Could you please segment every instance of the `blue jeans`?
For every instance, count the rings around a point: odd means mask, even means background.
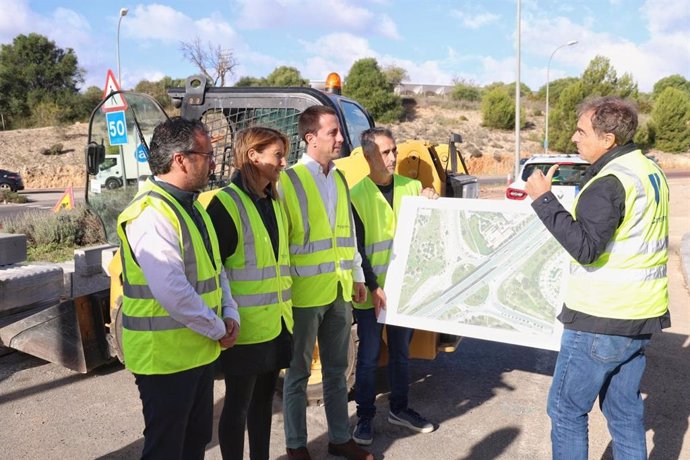
[[[597,397],[612,437],[614,458],[627,460],[646,459],[647,455],[643,414],[644,410],[639,388],[646,363],[644,351],[651,335],[630,337],[597,334],[565,329],[563,333],[560,349],[548,398],[547,411],[552,423],[551,437],[552,441],[553,459],[588,459],[588,415]]]
[[[383,325],[377,322],[374,309],[354,309],[354,313],[357,323],[357,332],[359,339],[356,368],[355,393],[355,398],[357,405],[357,417],[362,418],[373,418],[376,411],[374,403],[376,395],[376,372],[382,340],[382,333]],[[397,326],[387,325],[387,345],[389,354],[388,375],[390,390],[390,410],[395,413],[408,408],[408,398],[409,376],[408,368],[409,354],[409,344],[413,333],[412,329]]]

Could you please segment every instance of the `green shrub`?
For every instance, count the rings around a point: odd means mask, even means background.
[[[29,252],[34,254],[63,253],[68,250],[69,255],[74,248],[102,243],[105,241],[100,222],[97,217],[90,213],[86,207],[79,206],[74,209],[55,213],[43,211],[27,212],[5,223],[3,231],[10,233],[20,233],[26,235]]]
[[[37,246],[27,246],[27,262],[45,262],[58,263],[72,260],[74,256],[74,250],[78,248],[77,246],[68,246],[51,243],[50,244]]]
[[[285,66],[279,66],[272,71],[266,78],[266,82],[268,86],[283,87],[309,87],[309,80],[303,78],[299,70],[293,67]]]
[[[654,135],[649,123],[640,124],[636,133],[633,139],[634,143],[641,148],[646,149],[653,145],[654,141]]]
[[[42,127],[58,125],[64,120],[64,115],[63,111],[55,102],[49,101],[40,102],[31,109],[31,122],[36,127]]]
[[[343,94],[359,102],[368,110],[377,123],[387,123],[401,120],[404,114],[401,98],[394,94],[393,87],[389,82],[374,58],[363,58],[354,63],[345,79],[343,90]]]
[[[637,102],[638,110],[640,114],[650,114],[653,108],[654,102],[651,94],[647,93],[639,93]]]
[[[62,154],[63,150],[63,144],[61,143],[57,143],[55,144],[54,144],[50,147],[41,149],[40,152],[43,155],[58,155]]]
[[[91,194],[89,198],[89,205],[95,215],[99,216],[100,220],[98,224],[99,229],[104,229],[107,241],[112,244],[118,245],[120,241],[117,235],[116,228],[117,219],[120,213],[124,210],[135,195],[137,191],[137,187],[121,187],[108,193],[95,194]]]
[[[7,203],[25,203],[28,201],[26,197],[17,193],[18,192],[14,192],[7,190],[0,190],[0,202]]]
[[[654,127],[655,143],[655,147],[660,150],[667,152],[683,152],[690,149],[690,95],[685,91],[672,87],[666,87],[659,95],[656,100],[652,113],[651,123]]]
[[[461,82],[457,82],[453,88],[451,95],[452,99],[456,100],[467,101],[481,101],[481,92],[480,88],[474,85],[467,83]]]
[[[481,108],[483,120],[483,125],[490,128],[505,129],[510,129],[514,127],[515,123],[515,103],[509,94],[501,87],[495,87],[486,93],[482,99]]]
[[[652,96],[654,99],[658,98],[661,94],[666,88],[671,87],[675,88],[690,94],[690,81],[686,80],[682,75],[678,74],[674,74],[660,79],[654,84]]]
[[[556,99],[554,90],[550,92],[550,98],[553,103],[549,115],[549,150],[567,153],[575,152],[576,148],[571,139],[577,123],[576,107],[587,97],[612,95],[637,101],[638,93],[637,84],[632,80],[632,76],[628,72],[619,77],[616,71],[611,65],[609,59],[602,56],[597,56],[592,59],[580,78],[575,80],[565,79],[566,86],[562,88]]]

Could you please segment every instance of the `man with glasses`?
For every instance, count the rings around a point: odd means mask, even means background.
[[[206,212],[196,199],[215,167],[210,136],[202,123],[176,117],[155,127],[148,162],[153,173],[118,219],[123,288],[122,325],[125,366],[134,374],[142,402],[145,426],[142,458],[171,459],[201,459],[212,436],[213,397],[213,364],[222,349],[233,346],[239,333],[239,315],[222,265],[216,233]]]

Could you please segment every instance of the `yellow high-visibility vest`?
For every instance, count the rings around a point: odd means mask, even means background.
[[[199,203],[194,203],[204,220],[210,241],[214,260],[210,258],[201,234],[191,217],[177,201],[162,188],[149,179],[118,219],[117,231],[121,242],[120,250],[123,272],[123,350],[126,368],[136,374],[168,374],[194,368],[213,362],[220,353],[219,343],[190,329],[173,319],[153,296],[141,269],[134,259],[125,231],[126,224],[139,216],[147,206],[153,207],[170,221],[180,237],[180,250],[184,264],[186,277],[207,306],[216,314],[220,315],[222,292],[219,277],[222,267],[217,239],[210,218]]]
[[[594,316],[618,319],[637,319],[654,318],[662,315],[668,310],[668,279],[667,274],[668,240],[669,191],[665,176],[658,166],[637,150],[617,158],[605,165],[600,172],[585,185],[573,204],[573,215],[576,219],[576,209],[579,199],[593,182],[607,175],[612,175],[619,179],[625,190],[625,216],[603,253],[593,263],[584,265],[571,261],[565,302],[568,308]]]
[[[223,205],[235,224],[238,239],[236,250],[224,262],[233,298],[238,304],[242,327],[237,340],[237,344],[251,344],[270,341],[281,333],[281,317],[291,333],[293,325],[291,293],[290,288],[292,281],[289,269],[289,256],[286,218],[277,202],[272,200],[279,233],[278,259],[276,259],[269,234],[256,207],[249,196],[233,183],[217,192],[216,197]]]
[[[331,228],[328,216],[317,186],[307,167],[301,163],[281,172],[280,183],[283,190],[282,204],[287,215],[289,230],[290,269],[293,281],[292,290],[293,307],[309,307],[327,305],[333,302],[337,296],[338,284],[341,288],[344,301],[350,301],[353,290],[352,268],[355,251],[355,242],[350,203],[349,190],[344,178],[338,171],[334,171],[337,190],[335,229]]]
[[[389,204],[375,183],[367,176],[354,186],[351,192],[352,196],[352,203],[364,225],[365,233],[365,252],[374,272],[377,276],[377,282],[380,287],[384,287],[387,272],[391,255],[401,201],[404,196],[419,196],[421,189],[421,185],[419,181],[395,174],[393,178],[394,183],[393,202],[393,209]],[[364,303],[354,303],[354,307],[360,309],[374,308],[369,294]]]

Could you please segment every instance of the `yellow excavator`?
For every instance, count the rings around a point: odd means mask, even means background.
[[[187,78],[185,87],[169,89],[168,93],[183,118],[202,120],[210,131],[217,164],[209,188],[216,188],[228,185],[232,172],[233,138],[238,130],[255,125],[272,127],[286,134],[291,144],[288,165],[294,164],[306,150],[297,132],[297,121],[301,112],[311,105],[326,105],[336,110],[344,140],[341,150],[343,157],[337,161],[351,187],[368,174],[368,166],[362,155],[359,138],[362,131],[374,126],[373,119],[361,104],[340,94],[340,77],[331,73],[325,90],[303,87],[272,88],[268,87],[209,87],[204,76],[197,75]],[[115,227],[117,217],[136,193],[140,182],[148,172],[145,152],[154,127],[168,116],[158,103],[148,95],[124,91],[112,93],[92,112],[86,154],[87,172],[86,201],[90,209],[102,222],[108,242],[115,246],[119,244]],[[121,336],[121,302],[122,294],[120,257],[114,256],[110,264],[111,288],[107,290],[65,301],[45,309],[14,327],[13,332],[4,334],[0,323],[0,336],[7,338],[0,343],[60,364],[84,372],[116,357],[122,361]],[[433,187],[441,197],[478,198],[477,178],[469,175],[458,145],[462,140],[458,134],[451,134],[448,144],[438,145],[422,140],[407,140],[398,144],[397,173],[420,180],[425,187]],[[414,335],[409,355],[414,358],[434,359],[439,351],[453,351],[459,339],[420,329]],[[119,157],[124,179],[117,187],[101,184],[106,159]],[[307,393],[311,402],[321,401],[321,377],[317,346]],[[353,328],[347,377],[349,386],[354,383],[356,333]],[[108,117],[100,108],[114,105],[110,98],[127,101],[121,115]],[[386,360],[385,350],[381,359]]]

